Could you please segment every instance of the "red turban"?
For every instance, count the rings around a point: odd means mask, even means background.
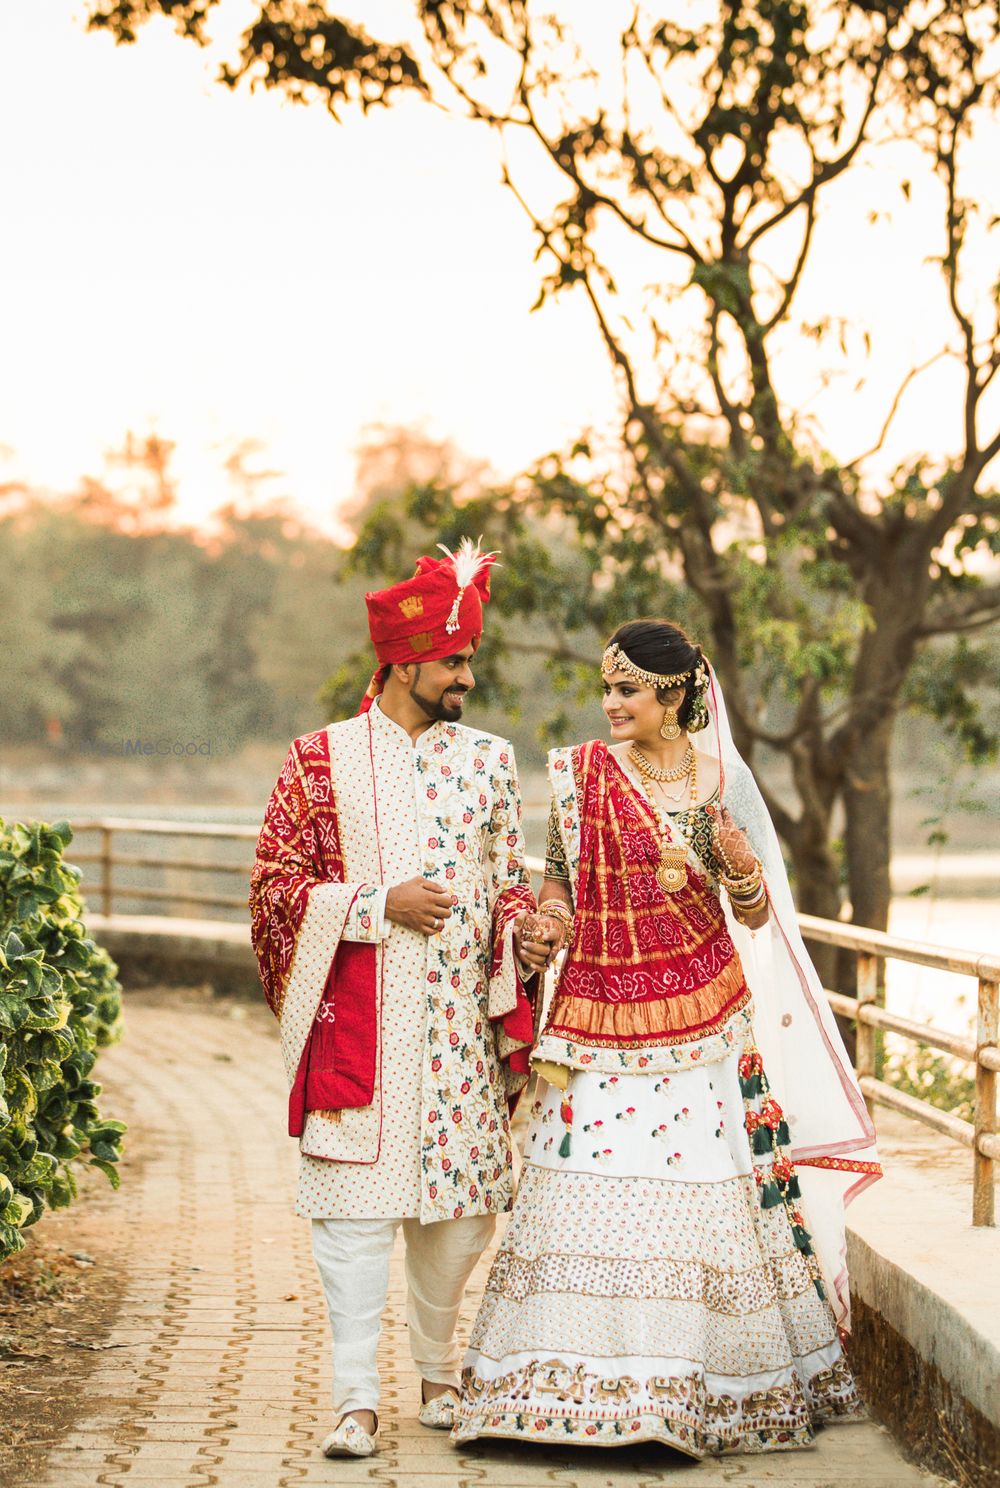
[[[490,599],[490,570],[498,555],[481,553],[479,546],[465,537],[454,554],[439,544],[446,557],[442,559],[425,556],[418,559],[415,576],[390,588],[366,594],[370,634],[379,664],[359,711],[367,711],[373,699],[381,693],[387,670],[393,664],[402,665],[440,659],[457,653],[470,644],[478,649],[483,627],[483,605]]]

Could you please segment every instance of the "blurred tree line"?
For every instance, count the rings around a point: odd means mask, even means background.
[[[357,595],[334,596],[334,580],[342,552],[278,503],[257,505],[236,499],[217,514],[209,530],[188,531],[174,521],[176,493],[169,471],[170,443],[154,437],[127,443],[124,459],[136,480],[127,492],[90,478],[70,495],[54,498],[9,489],[0,512],[0,626],[4,639],[4,707],[0,715],[0,740],[6,743],[61,743],[75,749],[138,736],[209,739],[214,752],[227,752],[256,737],[289,737],[316,713],[314,697],[357,608]]]
[[[704,637],[704,611],[682,574],[630,560],[627,535],[613,543],[599,524],[587,536],[566,513],[525,497],[526,482],[495,483],[482,465],[410,429],[379,428],[359,447],[354,501],[338,513],[349,532],[346,546],[309,526],[286,502],[271,499],[246,461],[247,445],[228,461],[235,497],[196,531],[179,525],[169,440],[129,437],[104,479],[85,479],[72,493],[56,497],[0,486],[0,624],[4,655],[0,743],[73,754],[131,739],[209,740],[212,756],[228,756],[255,742],[280,742],[355,712],[375,662],[367,634],[364,592],[411,573],[416,556],[470,535],[501,551],[469,720],[513,739],[524,778],[541,772],[544,746],[603,734],[597,661],[606,637],[623,617],[643,613],[668,614]],[[983,632],[968,684],[958,688],[951,640],[932,641],[911,674],[907,728],[895,754],[927,801],[925,822],[936,828],[928,840],[945,842],[956,772],[933,719],[935,711],[962,707],[985,738],[1000,725],[995,679],[1000,648],[996,628]],[[767,726],[779,732],[793,722],[795,705],[778,684],[780,651],[765,641]],[[759,746],[754,764],[767,789],[787,801],[795,788],[779,750]],[[605,563],[611,551],[619,570],[609,583]]]
[[[311,527],[285,503],[268,499],[241,457],[231,462],[238,493],[202,530],[187,529],[176,522],[177,489],[169,467],[173,444],[156,436],[130,439],[109,458],[108,480],[87,478],[69,495],[53,497],[11,486],[0,492],[0,627],[4,650],[0,744],[39,745],[76,752],[126,739],[210,740],[212,754],[227,754],[254,740],[287,740],[330,719],[354,713],[373,666],[364,607],[365,589],[411,573],[415,558],[453,530],[454,519],[438,532],[440,502],[468,501],[482,494],[483,470],[448,447],[404,430],[376,431],[359,450],[356,496],[346,518],[348,527],[369,537],[353,552]],[[499,660],[510,651],[484,649],[478,722],[513,735],[522,753],[537,743],[536,728],[551,704],[540,647],[525,655],[517,679],[502,676]],[[530,622],[514,622],[506,642],[515,652]],[[379,534],[380,563],[368,572],[373,530]],[[501,593],[515,583],[505,567],[497,585]],[[123,465],[130,480],[121,490],[113,477]],[[571,720],[581,729],[587,726],[574,707]],[[392,526],[396,541],[382,543]]]

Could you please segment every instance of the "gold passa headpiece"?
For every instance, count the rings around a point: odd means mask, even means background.
[[[631,660],[617,642],[607,648],[603,657],[601,670],[603,675],[607,676],[619,671],[624,672],[642,685],[658,688],[673,687],[685,682],[691,674],[691,668],[675,674],[659,674],[642,669]]]

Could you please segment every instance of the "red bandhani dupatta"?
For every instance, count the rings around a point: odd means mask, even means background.
[[[572,751],[580,818],[580,858],[575,894],[575,931],[544,1033],[586,1047],[627,1050],[691,1043],[714,1033],[750,1002],[750,992],[717,895],[688,861],[686,884],[675,893],[666,893],[655,876],[660,859],[660,837],[653,810],[629,780],[603,741],[592,741]]]
[[[534,998],[539,995],[537,976],[524,981],[516,969],[513,979],[514,1006],[507,1012],[489,1015],[499,1024],[498,1047],[501,1059],[506,1067],[509,1102],[512,1112],[530,1073],[530,1056],[534,1033]],[[521,913],[535,911],[536,901],[530,884],[514,884],[505,888],[493,908],[492,925],[493,948],[490,971],[492,985],[501,984],[504,978],[504,964],[508,951],[508,937],[514,922]]]
[[[251,935],[266,1001],[280,1021],[286,1068],[292,1085],[289,1108],[289,1134],[300,1136],[308,1111],[336,1111],[370,1105],[374,1097],[377,1045],[376,945],[340,941],[339,937],[360,886],[347,884],[331,775],[328,733],[323,729],[294,742],[272,793],[259,836],[250,889]],[[319,977],[300,978],[293,974],[311,898],[318,895],[328,953]]]

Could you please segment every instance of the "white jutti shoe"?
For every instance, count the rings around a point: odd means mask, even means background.
[[[418,1413],[418,1420],[420,1424],[431,1429],[445,1430],[449,1431],[453,1429],[455,1408],[458,1402],[458,1396],[449,1390],[438,1395],[429,1401],[421,1403]]]
[[[377,1417],[374,1433],[369,1434],[351,1414],[344,1416],[340,1422],[323,1441],[321,1449],[325,1457],[330,1458],[342,1456],[367,1457],[376,1454],[379,1429]]]

